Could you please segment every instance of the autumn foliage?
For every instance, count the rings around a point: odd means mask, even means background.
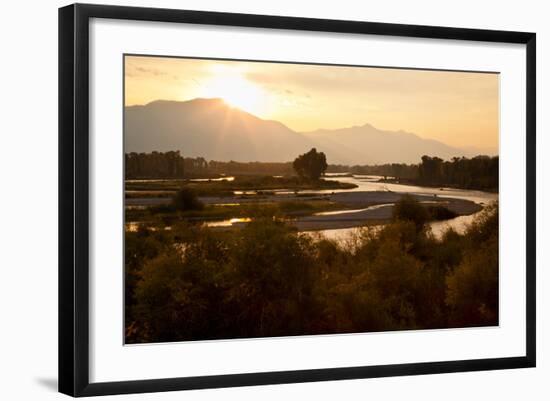
[[[498,325],[498,209],[496,205],[487,208],[462,236],[451,229],[440,240],[433,237],[424,216],[414,215],[423,211],[407,198],[397,209],[393,222],[380,229],[363,228],[349,244],[341,245],[326,239],[318,239],[296,232],[283,222],[260,216],[240,230],[228,232],[218,231],[187,223],[172,226],[171,230],[141,228],[136,232],[126,232],[126,342],[130,343],[340,333]]]

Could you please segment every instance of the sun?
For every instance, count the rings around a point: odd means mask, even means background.
[[[258,87],[240,75],[226,73],[212,78],[205,86],[203,96],[210,98],[221,98],[229,105],[233,107],[238,108],[253,114],[260,114],[264,111],[266,96],[264,92]]]

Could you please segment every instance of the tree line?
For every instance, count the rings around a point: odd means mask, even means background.
[[[292,175],[294,170],[291,162],[282,163],[272,162],[242,162],[230,161],[226,162],[218,161],[208,161],[202,157],[183,157],[179,151],[160,152],[154,151],[150,153],[139,153],[133,152],[125,154],[125,169],[126,179],[178,178],[182,179],[208,175],[241,175],[254,174],[277,175]]]
[[[360,175],[374,175],[386,177],[394,177],[400,179],[416,179],[418,176],[418,172],[419,168],[418,164],[392,163],[377,165],[354,165],[350,166],[346,165],[329,165],[327,172],[330,173],[348,173]]]
[[[470,189],[497,190],[499,183],[499,157],[479,156],[470,159],[463,157],[459,158],[455,157],[450,161],[445,161],[440,158],[436,157],[423,156],[420,164],[418,168],[418,181],[420,184],[441,185],[453,185],[462,188]]]
[[[325,173],[346,173],[379,176],[422,185],[453,186],[467,189],[498,190],[499,176],[499,157],[477,156],[472,158],[456,157],[446,161],[438,157],[423,156],[418,164],[395,163],[378,165],[329,165],[324,153],[313,149],[299,156],[292,162],[264,162],[208,161],[201,157],[183,157],[179,151],[142,153],[126,153],[125,158],[126,179],[153,178],[186,178],[225,175],[297,175],[309,179],[317,179]]]
[[[181,156],[179,151],[160,152],[154,151],[150,153],[136,153],[134,152],[125,154],[125,171],[126,179],[167,178],[183,178],[208,172],[208,163],[204,158],[200,157],[194,158]]]

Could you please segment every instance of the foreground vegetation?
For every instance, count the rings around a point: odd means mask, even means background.
[[[227,232],[211,230],[188,222],[175,223],[170,230],[153,230],[144,226],[134,232],[126,231],[126,293],[125,298],[126,342],[130,343],[296,335],[480,326],[498,324],[498,206],[489,207],[461,236],[450,229],[439,241],[432,236],[427,223],[428,213],[411,198],[405,198],[395,209],[393,222],[382,229],[363,229],[353,242],[343,246],[325,239],[317,239],[298,233],[274,216],[272,209],[262,213],[260,208],[252,221],[240,230]]]

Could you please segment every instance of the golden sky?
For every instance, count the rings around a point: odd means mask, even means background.
[[[143,105],[155,100],[190,100],[196,98],[222,98],[229,104],[249,112],[261,118],[276,120],[299,132],[310,131],[321,128],[331,129],[370,124],[380,129],[393,131],[402,130],[414,133],[424,138],[435,139],[456,147],[473,147],[498,153],[499,117],[499,74],[358,67],[327,66],[154,57],[127,56],[125,60],[125,105]]]

